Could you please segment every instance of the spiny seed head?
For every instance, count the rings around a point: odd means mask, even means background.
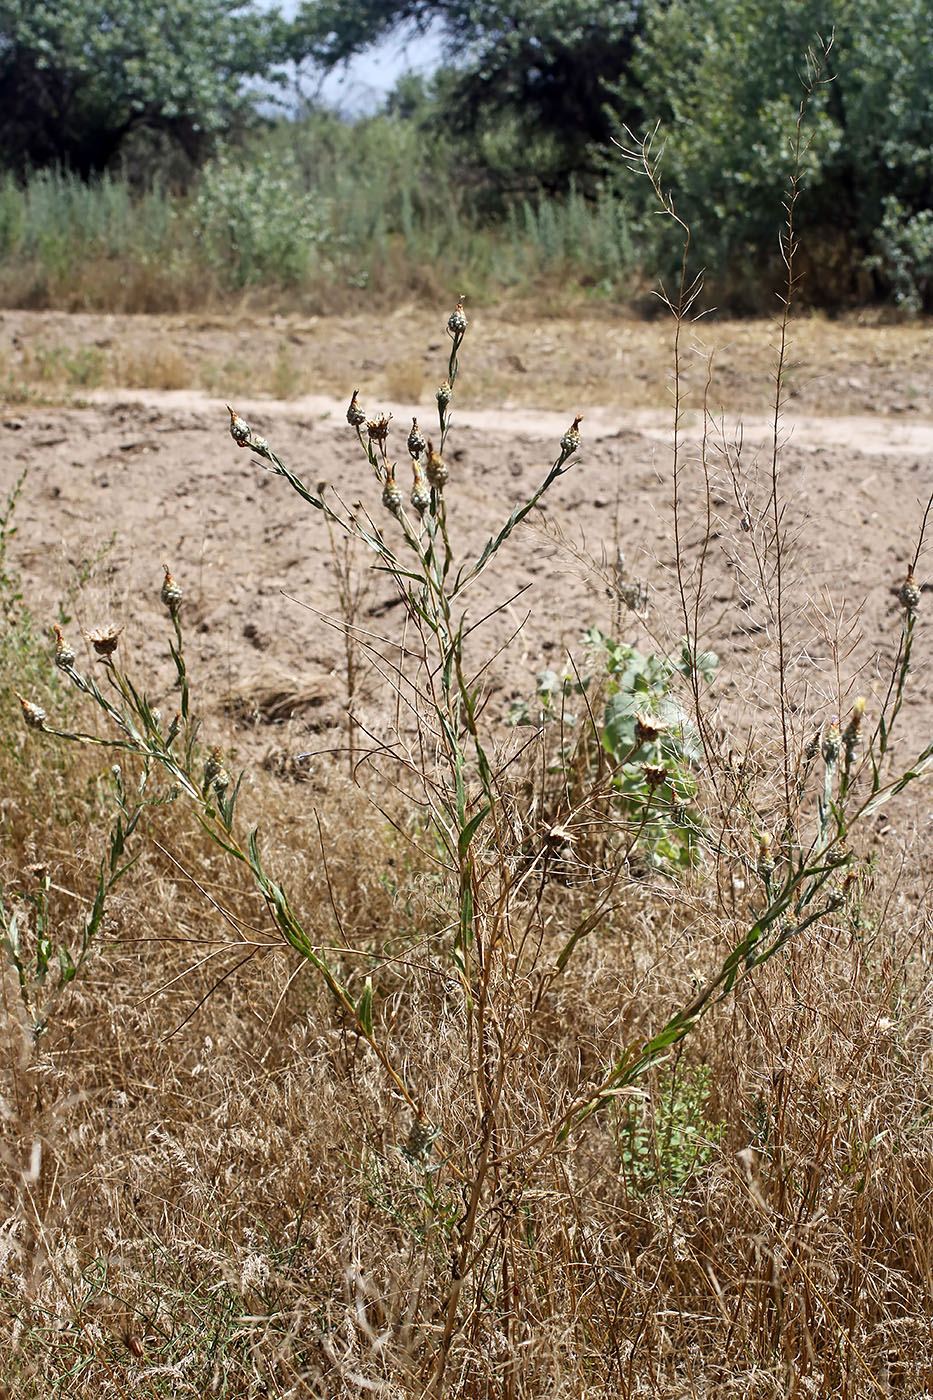
[[[167,607],[173,617],[177,614],[178,608],[183,597],[183,591],[171,574],[168,564],[163,563],[164,577],[160,595],[162,603]]]
[[[47,717],[46,711],[41,706],[27,700],[17,693],[20,702],[24,720],[27,726],[38,731],[44,730]]]
[[[920,590],[918,586],[911,566],[908,570],[906,578],[898,591],[897,595],[908,616],[912,617],[917,610],[920,600]]]
[[[375,442],[380,448],[384,449],[388,437],[389,425],[392,415],[384,413],[377,418],[366,420],[367,431],[370,441]]]
[[[760,836],[758,850],[757,873],[765,881],[769,880],[775,868],[775,862],[772,850],[772,839],[770,833],[765,832]]]
[[[648,786],[652,791],[665,783],[668,777],[667,770],[663,765],[644,765],[642,769],[644,780]]]
[[[106,659],[110,658],[116,649],[123,628],[112,626],[100,627],[84,634],[91,644],[97,656]]]
[[[231,406],[227,404],[227,409],[231,417],[230,432],[236,444],[241,447],[249,447],[251,443],[251,430],[249,426]]]
[[[468,323],[463,306],[463,296],[461,296],[458,301],[455,309],[448,319],[447,326],[448,332],[454,336],[459,336],[463,334],[467,327]]]
[[[421,516],[429,509],[431,497],[430,490],[426,483],[418,461],[414,458],[412,463],[414,480],[410,498],[413,509]]]
[[[407,443],[408,451],[413,458],[419,457],[423,454],[427,447],[427,440],[418,425],[417,419],[413,417],[412,422],[412,427],[408,437]]]
[[[65,638],[60,626],[53,624],[53,629],[56,639],[55,654],[54,658],[55,664],[58,668],[67,671],[73,667],[75,660],[75,655],[74,651]]]
[[[828,725],[823,737],[821,751],[826,767],[831,770],[835,767],[839,755],[842,738],[838,721],[834,716]]]
[[[429,439],[428,444],[428,454],[426,468],[426,474],[429,483],[438,490],[442,490],[448,479],[448,469],[439,453],[435,451],[433,444]]]
[[[667,726],[659,718],[640,712],[636,712],[635,736],[636,742],[639,747],[645,744],[655,743],[666,730]]]
[[[807,762],[811,762],[820,751],[821,741],[821,737],[818,729],[811,737],[805,746],[804,751],[804,757]]]
[[[582,421],[582,414],[577,414],[571,426],[565,433],[560,440],[560,448],[563,456],[568,457],[578,449],[580,438],[579,426]]]
[[[439,407],[445,408],[449,405],[452,395],[452,387],[447,379],[437,388],[435,397]]]
[[[389,471],[383,488],[382,499],[383,506],[397,517],[402,507],[402,494],[395,480],[394,469]]]
[[[354,389],[346,414],[347,421],[351,426],[360,427],[367,421],[367,416],[365,412],[359,404],[358,399],[359,389]]]

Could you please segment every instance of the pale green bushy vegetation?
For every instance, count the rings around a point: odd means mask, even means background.
[[[601,296],[626,297],[634,284],[635,264],[623,203],[608,193],[594,203],[571,190],[565,199],[533,194],[492,208],[480,185],[457,177],[457,151],[442,138],[431,148],[415,123],[386,115],[352,126],[322,115],[299,127],[282,127],[254,146],[223,151],[207,162],[188,195],[157,186],[142,193],[127,178],[110,173],[84,180],[63,171],[40,171],[23,183],[8,175],[0,185],[0,299],[7,305],[134,311],[172,310],[221,303],[249,291],[270,301],[299,294],[308,309],[339,309],[363,298],[380,300],[410,293],[432,297],[451,282],[469,283],[477,296],[526,295],[540,285],[567,282]]]

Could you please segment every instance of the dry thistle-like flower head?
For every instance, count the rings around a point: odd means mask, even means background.
[[[202,788],[205,793],[209,787],[213,787],[214,791],[219,797],[223,797],[230,783],[230,777],[224,766],[222,749],[218,746],[213,746],[210,750],[205,764]]]
[[[378,418],[371,419],[366,421],[367,432],[370,440],[376,443],[383,451],[387,441],[391,414],[382,413]]]
[[[58,668],[66,671],[72,668],[75,661],[75,652],[66,640],[60,626],[53,623],[53,629],[56,639],[54,662]]]
[[[912,617],[918,608],[920,600],[920,590],[915,578],[912,567],[908,567],[906,578],[897,593],[898,598],[907,613],[908,617]]]
[[[568,457],[578,449],[580,438],[579,426],[582,421],[583,414],[577,414],[571,426],[560,439],[561,456]]]
[[[420,517],[429,508],[431,499],[430,490],[427,485],[417,459],[413,459],[412,464],[414,481],[410,498],[412,506]]]
[[[438,1135],[438,1130],[425,1119],[419,1116],[414,1120],[405,1143],[401,1150],[404,1157],[414,1165],[423,1167],[429,1159],[433,1145]]]
[[[231,417],[230,432],[236,444],[241,447],[249,447],[251,443],[251,428],[228,403],[226,407]]]
[[[639,747],[645,744],[655,743],[667,729],[666,724],[657,717],[640,712],[636,712],[635,736],[636,742]]]
[[[467,327],[468,323],[463,306],[464,298],[462,294],[458,301],[455,309],[448,319],[447,326],[448,332],[453,336],[458,336],[463,334]]]
[[[173,618],[177,614],[178,608],[183,597],[183,591],[171,574],[168,564],[163,563],[164,577],[160,594],[161,601],[169,610]]]
[[[866,706],[866,701],[864,697],[858,697],[855,701],[846,727],[842,735],[842,739],[846,760],[849,764],[860,742],[860,729]]]
[[[103,659],[109,659],[116,649],[123,627],[118,628],[112,625],[107,627],[99,627],[89,632],[85,632],[85,636],[92,646],[96,654]]]
[[[43,707],[27,700],[16,692],[20,702],[24,720],[27,726],[38,731],[44,730],[47,714]]]
[[[658,765],[644,765],[642,771],[645,782],[652,791],[665,783],[668,776],[667,770],[664,766]]]
[[[828,769],[833,769],[838,759],[842,738],[838,721],[834,716],[828,725],[823,737],[821,749],[824,762]]]
[[[397,517],[402,507],[402,494],[396,483],[394,473],[394,467],[390,467],[387,476],[382,495],[383,506]]]
[[[412,418],[412,427],[407,440],[408,451],[413,458],[419,457],[423,454],[427,447],[427,440],[418,425],[417,418]]]
[[[775,868],[775,862],[772,850],[772,838],[769,832],[763,832],[759,839],[757,867],[757,873],[765,881],[769,880]]]
[[[358,402],[359,389],[354,389],[346,414],[347,422],[355,427],[361,427],[367,420],[367,415]]]
[[[428,454],[426,468],[426,473],[429,483],[437,489],[442,490],[448,479],[449,474],[447,467],[442,458],[435,450],[432,442],[428,439]]]

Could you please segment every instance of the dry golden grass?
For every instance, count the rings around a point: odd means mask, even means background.
[[[148,810],[129,848],[139,856],[110,900],[91,960],[56,991],[55,961],[43,986],[22,988],[11,945],[1,976],[0,1371],[8,1395],[383,1397],[383,1400],[582,1400],[582,1397],[919,1397],[933,1389],[929,965],[933,926],[909,805],[899,808],[901,836],[862,834],[856,822],[831,845],[819,917],[791,934],[797,913],[772,903],[784,875],[832,824],[821,786],[843,811],[842,761],[801,753],[805,714],[774,708],[746,754],[716,743],[718,723],[728,716],[689,685],[703,741],[694,831],[703,858],[673,871],[641,840],[651,801],[638,808],[615,785],[583,711],[573,735],[558,722],[526,738],[470,711],[474,672],[419,593],[400,637],[357,640],[385,700],[378,733],[359,734],[354,783],[345,775],[345,758],[245,776],[235,825],[217,816],[231,784],[210,797],[210,771],[192,737],[192,759]],[[19,713],[18,690],[53,715],[55,729],[114,737],[102,709],[72,702],[4,573],[0,836],[8,932],[10,909],[25,917],[25,951],[38,954],[32,904],[49,880],[49,943],[74,948],[114,826],[112,759],[131,794],[139,765],[126,749],[105,755],[40,734],[36,710]],[[794,559],[765,481],[745,559],[758,568],[748,594],[771,612],[740,682],[766,674],[790,686],[773,638],[790,645],[804,598],[775,600],[776,561]],[[702,469],[681,502],[675,554],[679,585],[653,625],[666,646],[705,594],[691,562],[713,542]],[[611,1073],[632,1062],[681,1008],[700,1006],[667,1055],[651,1052],[645,1074]],[[695,1001],[734,950],[743,972],[732,994],[704,1018],[708,1003]],[[245,687],[253,703],[291,709],[308,696],[258,675]],[[905,674],[917,603],[902,604],[893,684]],[[235,856],[241,823],[260,830],[253,874]],[[677,852],[688,818],[667,805],[658,823]],[[165,693],[144,655],[126,662],[134,678]],[[785,927],[789,941],[754,967],[760,944]],[[435,556],[409,528],[410,558],[428,568]],[[816,682],[841,695],[846,683],[833,673],[837,652]],[[864,737],[853,783],[871,789]],[[123,674],[92,660],[84,667],[103,684]],[[303,958],[283,937],[298,929],[309,945]],[[388,490],[387,458],[367,452]],[[245,439],[274,468],[269,445]]]

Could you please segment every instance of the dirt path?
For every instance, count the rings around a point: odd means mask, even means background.
[[[784,411],[781,421],[781,441],[804,449],[849,447],[861,455],[884,455],[899,452],[933,457],[933,419],[897,416],[859,415],[818,416],[800,413],[791,407]],[[568,424],[568,412],[526,408],[486,409],[458,408],[453,418],[457,427],[494,435],[558,440]],[[673,415],[662,409],[623,410],[606,406],[587,407],[584,430],[586,441],[597,442],[628,430],[658,441],[670,441]],[[192,412],[223,415],[226,400],[195,390],[156,390],[96,389],[86,396],[90,403],[110,406],[135,402],[168,413]],[[241,414],[262,421],[289,417],[343,421],[347,405],[346,400],[320,395],[309,395],[293,400],[237,398],[235,406]],[[710,430],[716,438],[736,438],[740,424],[746,441],[757,447],[770,440],[774,421],[756,413],[733,422],[711,419]],[[700,436],[703,415],[687,409],[682,418],[682,431],[691,438]],[[378,410],[390,413],[402,426],[408,423],[411,405],[379,401]]]
[[[230,441],[223,398],[195,382],[175,389],[103,386],[82,391],[86,407],[32,402],[0,409],[0,492],[4,497],[24,469],[28,470],[9,551],[37,621],[68,615],[70,635],[111,619],[127,626],[121,645],[160,690],[168,657],[166,626],[158,596],[164,559],[182,584],[191,674],[211,739],[288,769],[297,753],[335,749],[343,742],[346,696],[344,637],[327,619],[340,617],[341,560],[318,516]],[[578,402],[585,415],[579,458],[467,598],[473,622],[511,598],[470,637],[477,671],[488,659],[489,714],[504,716],[513,700],[531,695],[537,671],[587,663],[580,636],[592,624],[648,649],[673,648],[685,628],[676,584],[671,515],[670,409],[599,402],[587,391]],[[900,635],[895,591],[913,554],[921,517],[933,484],[933,411],[898,410],[889,390],[877,390],[873,412],[826,414],[804,396],[792,399],[782,422],[781,482],[787,543],[785,582],[795,727],[806,734],[862,691],[877,703]],[[736,384],[734,402],[751,404],[740,435],[732,417],[709,439],[709,542],[703,469],[696,446],[687,446],[681,477],[681,561],[688,592],[695,588],[702,559],[701,642],[723,657],[717,689],[727,743],[768,745],[774,710],[773,612],[769,603],[770,474],[769,427],[757,389],[757,370]],[[539,484],[574,411],[556,391],[545,409],[524,403],[458,403],[449,444],[449,515],[457,549],[473,557],[514,506]],[[360,500],[384,526],[377,484],[345,419],[346,398],[317,392],[286,401],[235,395],[236,406],[308,483],[328,482],[348,502]],[[391,587],[360,553],[349,560],[359,626],[391,648],[401,636],[401,610]],[[904,728],[907,742],[933,731],[933,681],[926,621],[928,558],[917,571],[925,590]],[[393,453],[405,462],[404,440],[413,410],[431,422],[431,395],[385,394],[386,374],[374,369],[366,406],[393,412]],[[372,671],[353,701],[364,723],[378,731],[392,698]],[[635,616],[618,602],[619,581],[648,588],[648,616]],[[861,379],[891,385],[904,380],[896,365],[877,367],[869,356]],[[331,378],[366,385],[371,374],[334,363]],[[687,410],[684,434],[697,434],[701,419]],[[25,329],[35,338],[52,332],[36,320]],[[95,330],[72,321],[55,333]]]

